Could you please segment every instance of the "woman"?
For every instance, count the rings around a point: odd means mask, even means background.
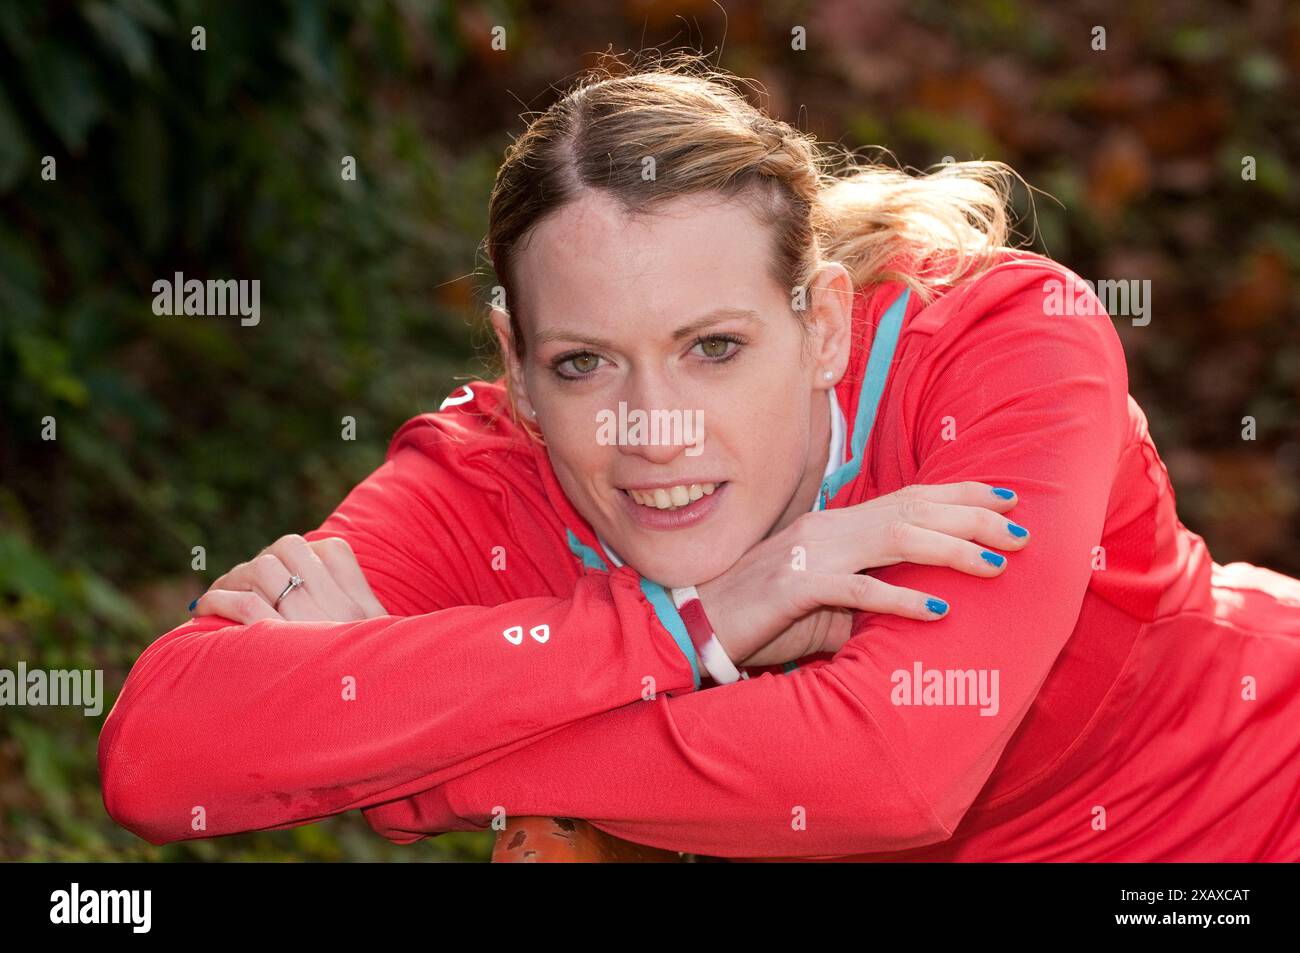
[[[1300,582],[1258,568],[1213,565],[1201,539],[1179,524],[1167,475],[1131,398],[1120,344],[1101,306],[1062,318],[1044,306],[1054,284],[1090,296],[1078,277],[1043,257],[1009,250],[1004,169],[963,163],[919,179],[873,165],[830,173],[810,140],[753,109],[724,79],[688,64],[611,79],[587,76],[509,148],[491,200],[488,245],[505,300],[490,316],[506,363],[502,379],[476,382],[397,431],[384,462],[308,537],[287,536],[221,578],[192,606],[197,618],[158,639],[136,663],[104,728],[99,751],[107,811],[151,843],[291,826],[359,807],[377,832],[404,844],[441,831],[480,829],[502,815],[569,815],[645,845],[724,857],[891,860],[1300,860]],[[633,420],[702,421],[702,434],[649,434]]]

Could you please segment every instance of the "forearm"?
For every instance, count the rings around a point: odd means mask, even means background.
[[[435,831],[483,829],[499,814],[581,817],[611,834],[651,846],[716,856],[816,856],[911,847],[944,839],[950,834],[895,756],[888,739],[857,699],[823,668],[784,676],[769,675],[685,697],[639,702],[564,728],[432,790],[367,810],[367,821],[383,836],[403,843]]]
[[[153,843],[294,825],[411,794],[450,779],[470,766],[574,721],[627,704],[653,692],[692,692],[694,672],[630,579],[594,575],[581,578],[572,599],[544,597],[517,600],[494,607],[459,607],[411,617],[388,616],[347,623],[266,621],[240,626],[212,616],[193,621],[160,638],[137,662],[104,726],[99,751],[106,808],[117,821]]]
[[[885,582],[950,598],[953,612],[939,623],[866,615],[855,618],[854,636],[832,661],[815,669],[744,681],[686,697],[634,705],[577,723],[426,794],[377,808],[366,815],[378,831],[392,837],[485,824],[497,807],[513,815],[548,814],[583,817],[610,833],[657,847],[724,856],[817,856],[894,850],[943,840],[959,824],[1026,714],[1074,627],[1091,575],[1088,555],[1101,537],[1127,417],[1122,355],[1110,325],[1045,320],[1041,307],[1041,274],[1030,273],[1008,295],[995,288],[988,304],[971,303],[969,325],[952,335],[951,359],[928,379],[920,378],[907,414],[917,425],[911,441],[920,465],[901,482],[924,484],[974,480],[1019,490],[1018,518],[1033,531],[1035,542],[997,579],[976,579],[931,566],[901,564],[876,573]],[[974,682],[974,701],[932,704],[919,699],[932,681],[900,691],[918,669]],[[956,415],[964,422],[961,443],[942,439],[936,423]]]

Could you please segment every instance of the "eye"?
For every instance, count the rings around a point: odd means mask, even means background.
[[[576,380],[590,375],[599,367],[600,357],[589,351],[581,351],[560,355],[551,362],[552,370],[561,378],[565,380]],[[562,369],[566,365],[572,365],[571,373],[567,373]]]
[[[729,334],[716,334],[699,338],[695,343],[695,347],[700,348],[703,356],[713,363],[723,363],[735,357],[739,352],[743,343],[739,337]],[[734,349],[728,350],[729,345],[735,345]]]

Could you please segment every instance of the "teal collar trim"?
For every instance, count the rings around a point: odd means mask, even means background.
[[[817,510],[824,509],[842,487],[857,477],[864,461],[865,449],[875,421],[879,403],[884,391],[910,296],[910,289],[905,289],[883,315],[874,337],[861,390],[859,394],[851,443],[851,458],[824,480],[818,498]]]
[[[661,623],[673,638],[677,646],[690,664],[693,680],[694,690],[700,690],[701,680],[695,649],[682,619],[672,599],[663,586],[644,577],[639,577],[642,591]],[[573,554],[578,557],[586,568],[605,572],[609,571],[604,559],[591,547],[581,542],[571,529],[566,528],[568,546]]]
[[[641,589],[654,609],[659,620],[672,636],[679,649],[689,662],[692,673],[694,690],[700,690],[701,680],[695,649],[688,632],[675,604],[663,586],[644,577],[639,577]]]
[[[571,529],[566,528],[568,545],[572,553],[580,559],[585,568],[608,572],[608,568],[602,557],[591,547],[581,542]]]

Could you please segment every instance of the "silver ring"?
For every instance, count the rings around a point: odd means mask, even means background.
[[[282,591],[273,604],[273,608],[278,609],[278,606],[285,596],[295,589],[304,585],[303,579],[296,574],[291,576],[286,586]]]

